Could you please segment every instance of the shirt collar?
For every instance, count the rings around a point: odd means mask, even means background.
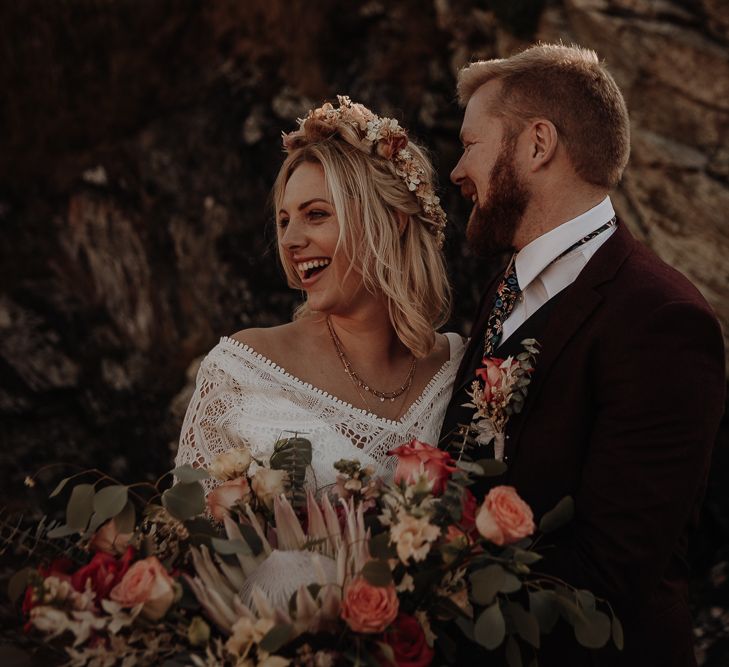
[[[518,252],[515,259],[515,266],[517,278],[522,291],[553,261],[563,252],[590,233],[594,231],[614,217],[615,213],[609,195],[603,201],[584,213],[560,225],[532,241]]]

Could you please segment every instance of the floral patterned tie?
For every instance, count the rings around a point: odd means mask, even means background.
[[[485,337],[484,357],[492,356],[494,351],[498,346],[502,335],[503,325],[513,309],[521,290],[516,276],[515,253],[511,258],[504,276],[497,289],[492,309],[487,322]]]
[[[492,356],[494,351],[500,345],[504,323],[512,311],[522,290],[516,276],[515,253],[511,258],[503,278],[498,287],[490,315],[487,324],[484,343],[484,357]],[[549,264],[552,264],[582,245],[616,224],[616,217],[613,218],[569,247]]]

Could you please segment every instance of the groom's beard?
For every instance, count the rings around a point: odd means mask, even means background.
[[[517,137],[514,135],[505,139],[500,153],[491,172],[488,192],[483,206],[475,205],[470,216],[466,232],[469,245],[477,256],[488,256],[513,250],[515,233],[529,202],[530,194],[525,184],[516,172],[514,157]]]

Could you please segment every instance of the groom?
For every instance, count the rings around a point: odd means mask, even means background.
[[[700,294],[685,278],[636,241],[615,213],[608,193],[618,184],[629,155],[629,119],[620,90],[592,51],[559,45],[538,45],[508,59],[476,62],[459,72],[458,93],[465,110],[461,133],[463,154],[450,177],[475,204],[467,228],[468,241],[476,254],[514,251],[513,261],[485,290],[442,431],[444,443],[455,437],[459,425],[471,422],[466,393],[486,351],[499,359],[521,351],[521,340],[534,337],[541,346],[523,410],[507,423],[504,458],[509,470],[493,483],[513,485],[533,509],[537,520],[567,494],[575,500],[575,518],[550,541],[554,544],[534,567],[609,600],[624,625],[625,647],[621,654],[611,647],[592,653],[578,646],[567,628],[543,638],[539,665],[695,666],[687,593],[687,538],[696,521],[724,401],[725,381],[722,337],[715,316]]]

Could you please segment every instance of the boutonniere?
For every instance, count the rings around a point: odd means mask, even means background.
[[[503,460],[506,427],[511,415],[521,412],[535,365],[535,358],[539,352],[537,340],[530,338],[522,341],[523,351],[515,357],[510,356],[505,359],[494,357],[483,357],[483,367],[476,370],[476,379],[472,383],[468,395],[472,400],[462,406],[473,408],[475,412],[468,430],[477,445],[486,445],[494,441],[494,457],[498,460]]]

